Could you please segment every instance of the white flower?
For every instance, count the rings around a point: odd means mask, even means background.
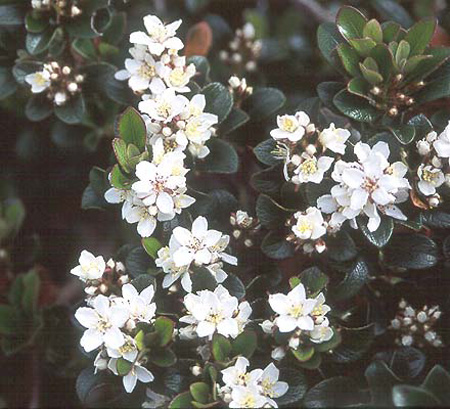
[[[297,212],[293,215],[296,220],[296,224],[292,226],[292,231],[299,239],[304,240],[315,240],[323,236],[326,232],[326,224],[323,219],[322,213],[318,209],[314,207],[310,207],[304,212]]]
[[[171,66],[160,64],[158,66],[158,75],[163,78],[167,86],[168,87],[173,89],[177,92],[181,93],[190,91],[190,88],[187,86],[192,77],[196,74],[196,68],[194,64],[190,64],[186,66],[186,57],[175,56],[172,60]]]
[[[269,295],[269,303],[273,311],[280,315],[275,319],[274,323],[278,328],[280,332],[290,332],[298,328],[302,330],[313,330],[314,326],[314,321],[309,315],[315,307],[316,300],[306,298],[306,294],[304,286],[300,283],[286,295],[281,293]]]
[[[32,93],[40,93],[50,87],[51,83],[50,76],[50,72],[44,68],[43,70],[35,73],[29,74],[25,77],[25,81],[30,85],[31,85],[31,89]]]
[[[220,284],[213,292],[206,290],[199,291],[197,294],[189,293],[184,298],[184,303],[189,315],[180,318],[180,322],[184,322],[189,324],[195,326],[198,337],[208,337],[210,340],[215,332],[225,336],[235,338],[242,330],[246,323],[239,322],[236,318],[239,311],[237,298],[230,295],[228,291]]]
[[[143,383],[148,383],[153,381],[154,377],[152,373],[138,362],[135,362],[131,367],[129,373],[122,378],[123,385],[127,393],[131,393],[134,389],[136,385],[138,380]],[[116,375],[118,375],[117,366],[117,358],[111,358],[108,364],[108,368]]]
[[[286,351],[284,347],[280,346],[274,348],[271,354],[271,358],[277,361],[281,361],[286,355]]]
[[[450,158],[450,120],[449,123],[444,130],[437,138],[433,143],[433,146],[437,153],[440,158]]]
[[[116,349],[112,348],[107,348],[107,353],[109,357],[114,358],[123,358],[130,362],[134,362],[138,355],[138,350],[135,342],[133,338],[128,335],[125,335],[125,341],[123,345]]]
[[[143,60],[135,59],[136,58],[131,59],[129,58],[125,59],[125,69],[116,72],[115,77],[118,80],[128,80],[128,84],[131,89],[136,92],[141,92],[147,90],[157,74],[156,71],[156,63],[151,54],[145,53]]]
[[[350,163],[339,161],[335,164],[331,177],[340,184],[335,186],[331,189],[332,200],[328,195],[318,199],[318,208],[325,213],[335,212],[337,215],[333,224],[338,224],[345,220],[350,220],[353,224],[356,217],[363,212],[369,218],[368,227],[369,231],[376,231],[380,224],[381,220],[378,210],[387,215],[400,220],[406,220],[406,217],[395,204],[407,200],[407,190],[411,188],[408,181],[405,177],[408,168],[401,162],[395,162],[391,166],[387,160],[390,154],[388,144],[384,142],[379,142],[372,147],[359,141],[355,146],[354,151],[359,161]]]
[[[304,111],[300,111],[293,115],[283,115],[277,117],[277,122],[278,128],[271,131],[270,134],[275,140],[281,140],[286,139],[292,142],[297,142],[302,139],[306,132],[311,128],[310,119],[308,115]]]
[[[96,257],[91,253],[86,250],[83,250],[79,258],[79,265],[73,268],[70,272],[79,277],[83,281],[100,279],[105,271],[106,264],[102,256],[98,256]]]
[[[258,369],[252,370],[251,372],[247,372],[247,368],[250,364],[248,360],[244,357],[238,357],[234,365],[225,369],[221,371],[222,379],[226,386],[230,387],[241,386],[245,386],[256,385],[264,370]]]
[[[156,304],[152,302],[155,293],[153,285],[150,285],[139,293],[132,284],[125,284],[122,288],[123,299],[127,302],[129,310],[130,319],[136,322],[143,322],[150,323],[153,318],[154,318],[156,310]]]
[[[441,169],[434,167],[430,165],[421,164],[417,170],[417,174],[419,178],[418,187],[419,191],[426,196],[430,196],[436,194],[436,188],[440,187],[445,181],[445,176]]]
[[[102,295],[98,295],[93,301],[93,308],[86,307],[82,307],[77,310],[74,317],[87,329],[84,333],[80,341],[81,346],[85,349],[86,352],[90,352],[105,344],[105,346],[113,349],[117,349],[124,344],[125,340],[124,336],[120,329],[124,326],[129,317],[128,309],[118,305],[111,305],[109,299]]]
[[[319,183],[323,180],[324,174],[331,166],[334,160],[332,157],[322,156],[318,159],[314,156],[310,156],[305,151],[301,156],[301,162],[298,167],[294,171],[294,175],[291,179],[292,183],[297,184],[307,183],[310,182],[315,183]]]
[[[133,204],[136,198],[134,192],[130,189],[120,189],[112,187],[105,192],[104,197],[107,202],[111,204],[116,204],[123,203],[122,210],[122,218],[125,219]]]
[[[311,315],[313,318],[316,324],[321,323],[326,319],[325,316],[331,309],[328,305],[325,304],[325,297],[323,293],[319,293],[315,298],[316,303],[313,310],[312,309]]]
[[[267,399],[261,395],[257,386],[237,386],[233,388],[231,395],[232,401],[228,404],[229,408],[262,408],[267,403]]]
[[[334,333],[333,328],[329,327],[329,323],[327,318],[323,318],[325,319],[318,325],[315,325],[313,330],[309,333],[309,335],[311,342],[316,343],[322,343],[328,341],[332,338]]]
[[[279,407],[273,399],[278,398],[284,395],[287,391],[289,387],[286,382],[278,381],[279,375],[279,371],[273,363],[270,363],[263,371],[259,380],[259,385],[261,389],[261,393],[267,398],[267,402],[271,407],[275,408]]]
[[[343,155],[345,152],[346,146],[346,142],[351,134],[347,129],[337,128],[335,126],[332,122],[329,127],[330,128],[325,129],[320,133],[318,138],[320,143],[326,148],[336,153]]]
[[[153,233],[156,227],[157,222],[156,219],[156,215],[158,214],[158,210],[155,206],[147,207],[143,205],[139,204],[135,204],[127,209],[124,215],[127,222],[131,224],[137,223],[137,231],[141,237],[150,237]]]
[[[181,95],[176,95],[175,90],[171,88],[167,88],[159,94],[151,98],[141,101],[138,106],[139,110],[144,113],[149,115],[152,120],[159,121],[163,123],[169,123],[178,115],[183,111],[188,102],[187,98]]]
[[[417,149],[419,154],[422,156],[428,155],[431,151],[431,146],[429,142],[425,139],[421,139],[423,140],[419,140],[416,144]]]
[[[182,21],[178,20],[170,24],[166,25],[157,17],[153,15],[148,15],[144,17],[144,25],[147,31],[147,33],[140,31],[131,33],[130,38],[130,43],[146,45],[151,53],[158,56],[162,54],[167,49],[179,50],[183,48],[183,43],[179,38],[175,37],[176,31],[180,26]]]

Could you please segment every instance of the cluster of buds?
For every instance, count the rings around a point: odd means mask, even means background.
[[[238,210],[237,212],[230,215],[230,223],[233,229],[232,234],[233,238],[238,242],[242,242],[244,246],[248,248],[253,247],[255,241],[255,237],[258,233],[261,226],[256,218],[249,216],[247,212],[242,210]]]
[[[231,76],[228,81],[229,87],[228,87],[231,94],[233,94],[235,104],[239,105],[243,100],[252,95],[253,91],[253,87],[247,85],[247,82],[245,78],[240,79],[239,77],[235,76]]]
[[[450,179],[449,158],[450,156],[450,128],[448,125],[440,135],[433,131],[428,133],[424,139],[417,141],[417,151],[421,157],[422,161],[417,170],[417,188],[420,194],[426,197],[428,205],[431,209],[437,207],[442,203],[441,197],[437,191],[443,184],[450,185]]]
[[[421,309],[415,310],[409,303],[402,299],[399,303],[399,310],[394,318],[391,322],[390,329],[398,333],[395,341],[397,345],[410,346],[416,345],[419,347],[423,347],[428,344],[434,347],[442,347],[443,343],[440,337],[433,328],[442,314],[438,306],[429,307],[425,305]]]
[[[30,84],[32,93],[40,93],[46,90],[48,99],[52,101],[55,105],[60,106],[64,105],[68,99],[81,92],[80,85],[84,80],[84,76],[80,74],[75,73],[72,68],[66,65],[61,67],[59,63],[55,61],[43,65],[43,70],[30,74],[25,77],[25,81]]]
[[[236,30],[234,38],[230,41],[226,50],[222,50],[219,55],[220,58],[223,62],[232,67],[234,72],[255,72],[257,68],[257,60],[261,52],[262,44],[260,40],[255,39],[255,27],[250,23],[246,23],[242,28]]]
[[[71,18],[79,16],[82,12],[77,0],[32,0],[31,5],[34,10],[43,11],[49,11],[52,7],[58,16],[62,16]]]

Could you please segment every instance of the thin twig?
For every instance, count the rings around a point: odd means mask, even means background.
[[[314,18],[317,22],[321,23],[326,22],[330,22],[334,21],[333,15],[326,9],[321,5],[314,0],[292,0],[294,5],[312,18]]]

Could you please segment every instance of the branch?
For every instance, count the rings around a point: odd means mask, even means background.
[[[333,14],[319,4],[314,0],[293,0],[293,4],[299,9],[320,23],[329,22],[333,22],[334,20]]]

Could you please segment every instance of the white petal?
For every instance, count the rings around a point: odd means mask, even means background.
[[[123,377],[123,384],[125,389],[127,393],[131,393],[134,389],[136,385],[137,381],[137,376],[130,371],[128,374]]]

